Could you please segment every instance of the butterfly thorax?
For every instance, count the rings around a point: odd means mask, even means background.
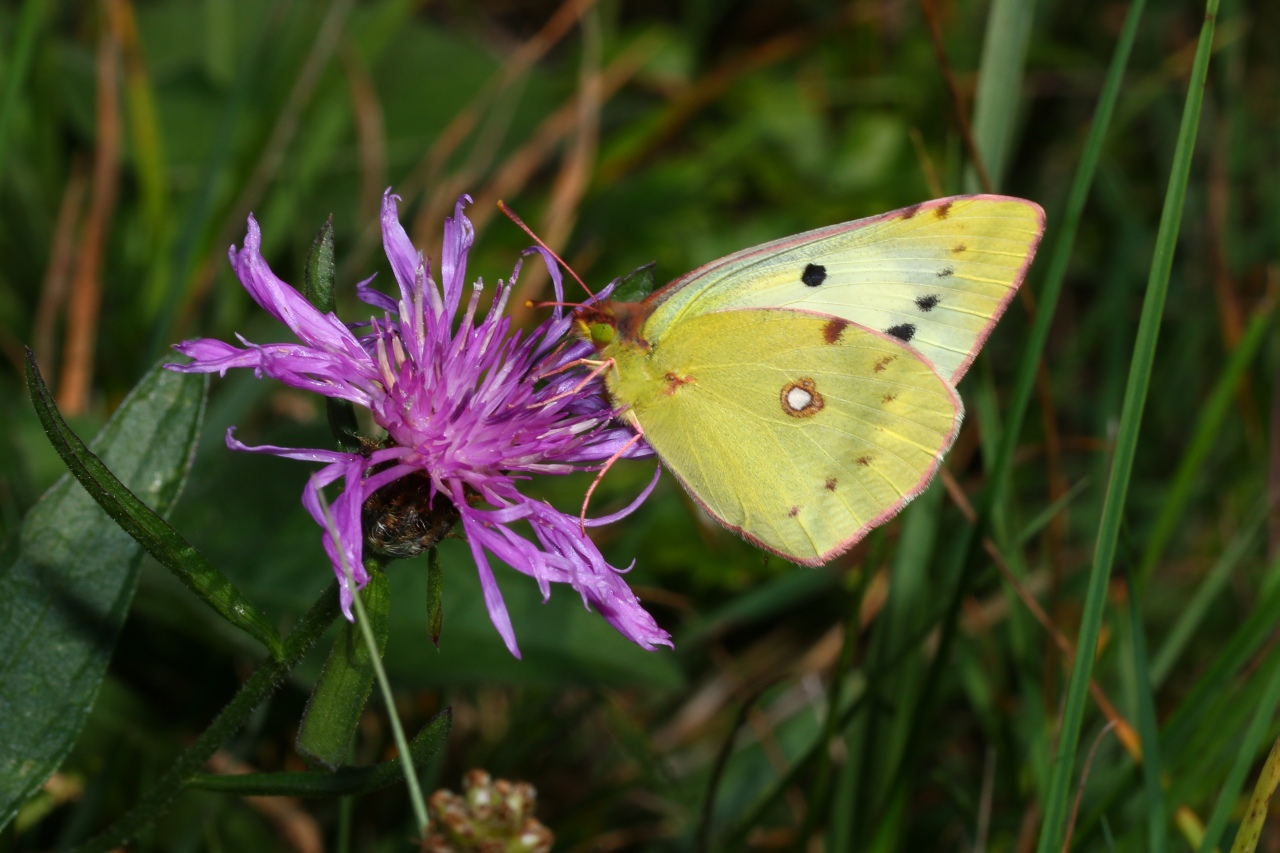
[[[607,301],[598,305],[582,306],[575,314],[575,334],[594,345],[599,358],[613,362],[605,374],[605,382],[612,399],[629,410],[624,417],[633,418],[635,405],[643,400],[654,379],[654,370],[662,371],[652,362],[653,345],[640,333],[652,310],[648,304],[640,303]]]

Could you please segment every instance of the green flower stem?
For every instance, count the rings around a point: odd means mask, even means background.
[[[335,581],[328,587],[284,641],[283,655],[260,666],[213,722],[159,779],[133,809],[103,833],[76,849],[75,853],[104,853],[118,848],[152,823],[185,788],[188,781],[200,773],[208,760],[230,735],[241,727],[255,708],[282,683],[283,679],[327,629],[339,613],[338,585]]]
[[[420,835],[425,838],[429,823],[424,799],[419,786],[408,743],[396,710],[388,678],[381,662],[381,655],[351,570],[345,558],[339,533],[330,513],[329,505],[321,492],[318,497],[328,530],[340,559],[347,582],[351,590],[357,623],[361,629],[387,710],[397,748],[403,758],[402,765]]]
[[[353,600],[358,625],[365,640],[387,710],[394,738],[400,756],[404,759],[401,763],[420,834],[425,838],[429,822],[427,812],[409,747],[395,705],[389,681],[382,663],[377,641],[369,624],[359,590],[355,590]],[[354,583],[350,578],[350,569],[344,562],[344,567],[354,590]]]

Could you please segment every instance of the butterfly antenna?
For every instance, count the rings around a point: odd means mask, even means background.
[[[585,494],[579,520],[580,524],[580,530],[584,536],[586,535],[585,522],[589,502],[595,490],[609,469],[620,458],[634,445],[644,438],[644,434],[639,425],[635,424],[637,432],[614,453],[605,463]]]
[[[506,205],[504,201],[500,200],[497,203],[498,208],[510,219],[523,230],[544,250],[549,254],[575,279],[590,298],[594,298],[594,294],[571,267],[562,259],[540,238],[527,226],[519,216]]]

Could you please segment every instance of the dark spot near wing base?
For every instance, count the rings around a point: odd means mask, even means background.
[[[667,384],[665,392],[668,396],[674,395],[681,386],[695,382],[693,376],[686,376],[682,377],[673,372],[668,372],[664,377]]]
[[[885,330],[885,333],[898,339],[904,342],[910,342],[913,338],[916,332],[916,328],[915,324],[906,323],[893,326]]]
[[[919,310],[926,313],[930,311],[939,304],[940,298],[937,294],[921,296],[914,301]]]
[[[833,492],[836,490],[837,482],[836,478],[832,477],[827,479],[824,484],[826,489]]]

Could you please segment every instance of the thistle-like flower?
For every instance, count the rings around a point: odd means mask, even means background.
[[[323,464],[303,491],[302,504],[323,529],[327,526],[318,491],[343,478],[343,489],[330,508],[337,541],[326,528],[321,538],[341,585],[343,611],[350,620],[352,594],[342,562],[350,568],[357,589],[369,580],[361,561],[365,547],[388,556],[406,556],[434,541],[458,520],[476,563],[490,617],[512,654],[519,655],[514,631],[489,561],[490,554],[537,580],[545,601],[552,582],[567,583],[624,636],[646,649],[672,642],[581,528],[579,518],[522,494],[516,484],[534,474],[562,474],[599,467],[631,439],[602,394],[599,380],[576,363],[592,353],[590,345],[565,339],[572,321],[559,307],[527,336],[512,330],[504,310],[521,265],[498,287],[488,312],[477,320],[482,283],[477,280],[466,299],[466,263],[475,232],[463,212],[465,195],[445,223],[439,287],[397,218],[397,195],[384,194],[381,219],[384,247],[400,291],[397,299],[371,288],[371,278],[358,285],[359,298],[381,314],[350,328],[331,313],[322,313],[270,270],[260,253],[261,231],[251,215],[243,250],[230,249],[230,261],[243,286],[260,306],[288,327],[302,343],[253,344],[240,338],[241,347],[207,338],[174,345],[193,362],[168,367],[181,372],[219,372],[243,366],[292,386],[365,407],[387,436],[358,452],[243,445],[227,430],[228,447]],[[608,517],[586,520],[589,527],[625,517],[648,496],[652,483],[629,507]],[[561,303],[562,285],[557,266],[543,249],[542,253]],[[623,454],[631,458],[652,454],[642,443]],[[532,539],[515,529],[523,522],[532,530]]]

